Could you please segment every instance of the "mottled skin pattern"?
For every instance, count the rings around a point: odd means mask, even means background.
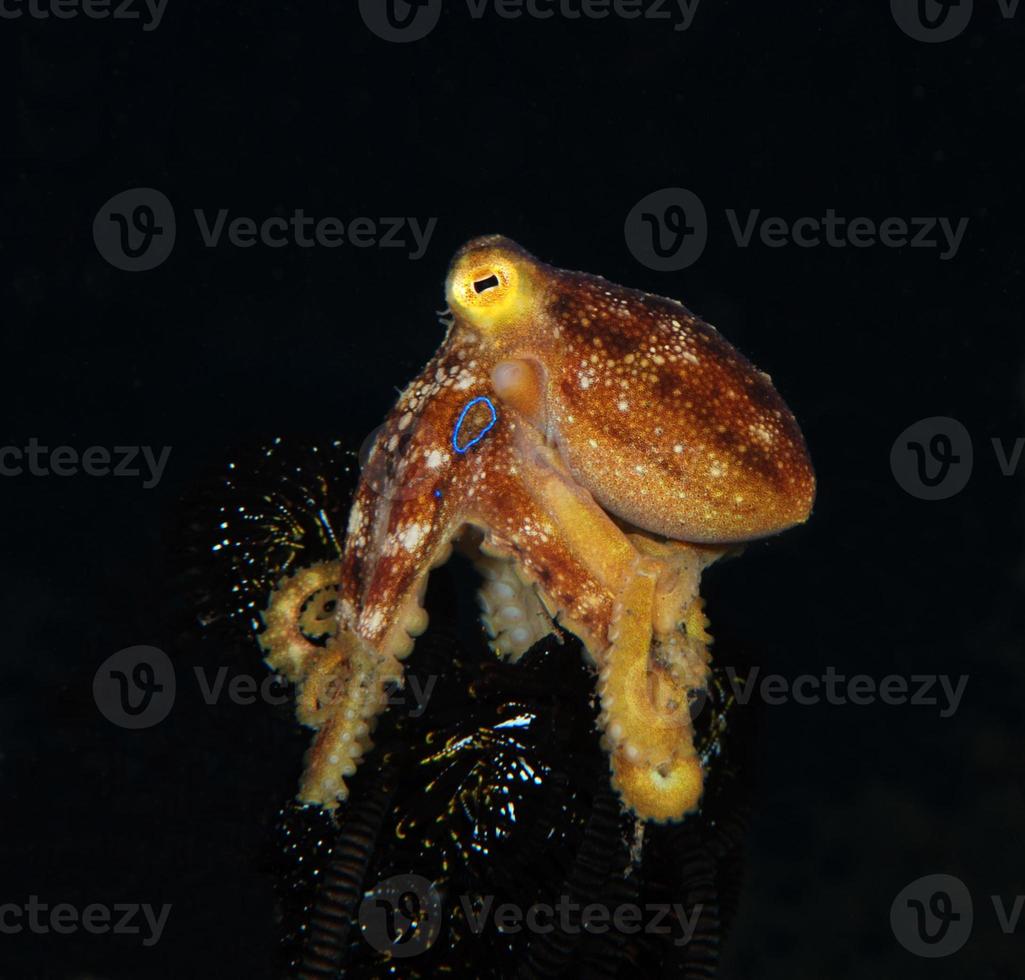
[[[427,624],[421,604],[428,574],[461,541],[486,577],[481,606],[497,652],[515,658],[557,623],[580,637],[597,670],[604,744],[623,803],[644,819],[679,819],[699,803],[703,774],[693,744],[688,699],[707,682],[708,640],[698,592],[701,571],[730,545],[775,533],[808,519],[814,495],[814,478],[799,427],[767,377],[679,303],[545,265],[505,238],[494,236],[471,241],[454,258],[445,287],[450,310],[447,333],[435,357],[403,393],[375,440],[354,499],[342,562],[306,570],[280,584],[265,615],[268,663],[299,683],[298,717],[319,732],[309,754],[299,797],[331,807],[346,796],[344,778],[354,772],[391,683],[402,683],[402,662]],[[312,642],[318,631],[331,634],[325,646]]]

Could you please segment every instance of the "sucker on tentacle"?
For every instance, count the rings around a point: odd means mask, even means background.
[[[514,660],[558,625],[578,635],[597,674],[602,744],[609,753],[612,781],[626,806],[643,819],[676,820],[699,805],[704,775],[692,740],[691,701],[709,681],[708,637],[698,589],[703,570],[732,546],[800,524],[810,513],[816,483],[798,425],[767,377],[679,303],[543,264],[506,238],[491,236],[471,242],[456,254],[446,284],[445,339],[422,373],[404,390],[373,441],[351,509],[342,560],[285,579],[271,598],[262,640],[270,665],[298,683],[297,717],[318,732],[306,762],[300,798],[332,808],[347,795],[344,779],[354,772],[391,687],[402,682],[402,662],[428,623],[422,604],[428,575],[461,540],[482,573],[483,618],[496,652]],[[326,614],[334,616],[334,632],[323,628]]]
[[[515,562],[478,555],[473,564],[484,580],[478,594],[481,611],[481,620],[490,638],[490,644],[494,652],[515,662],[536,643],[557,629],[535,590],[516,573]]]

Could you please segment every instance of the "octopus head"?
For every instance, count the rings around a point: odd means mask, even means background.
[[[639,528],[671,539],[700,543],[731,543],[771,535],[808,519],[814,498],[815,478],[800,429],[767,374],[758,370],[711,327],[676,301],[615,285],[601,277],[549,267],[503,236],[488,236],[471,241],[455,255],[445,286],[456,332],[472,334],[490,369],[494,392],[536,426],[557,450],[575,479],[609,512]]]

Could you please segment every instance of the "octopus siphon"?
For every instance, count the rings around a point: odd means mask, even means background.
[[[317,732],[307,755],[298,798],[332,809],[347,798],[346,782],[371,746],[371,730],[403,676],[403,662],[428,624],[423,602],[428,575],[458,548],[470,556],[484,579],[478,599],[495,654],[513,661],[559,627],[578,635],[595,670],[602,746],[608,754],[611,780],[625,807],[642,820],[677,821],[699,806],[703,783],[702,762],[693,744],[692,703],[708,684],[711,640],[698,588],[703,570],[733,547],[807,521],[814,501],[815,479],[801,430],[767,375],[754,367],[717,332],[676,301],[617,286],[598,276],[553,268],[502,236],[473,239],[455,255],[446,280],[445,337],[434,357],[401,395],[370,447],[354,498],[340,560],[302,569],[281,581],[270,598],[260,639],[268,665],[297,685],[297,718]]]

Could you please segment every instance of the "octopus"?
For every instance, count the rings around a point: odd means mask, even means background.
[[[298,570],[279,582],[269,601],[260,638],[268,666],[295,683],[298,721],[315,730],[298,793],[299,800],[334,810],[349,795],[346,783],[370,748],[374,724],[403,680],[403,663],[428,625],[423,603],[428,576],[459,548],[480,570],[482,619],[496,655],[514,662],[542,638],[565,629],[578,637],[596,676],[597,719],[613,785],[625,807],[643,821],[678,821],[700,805],[705,773],[694,743],[692,707],[709,683],[711,639],[699,589],[703,570],[730,550],[807,521],[814,501],[815,478],[800,427],[771,382],[718,333],[677,301],[614,285],[599,276],[553,268],[502,235],[473,239],[456,253],[447,275],[444,341],[420,375],[405,389],[373,440],[354,495],[341,559]]]

